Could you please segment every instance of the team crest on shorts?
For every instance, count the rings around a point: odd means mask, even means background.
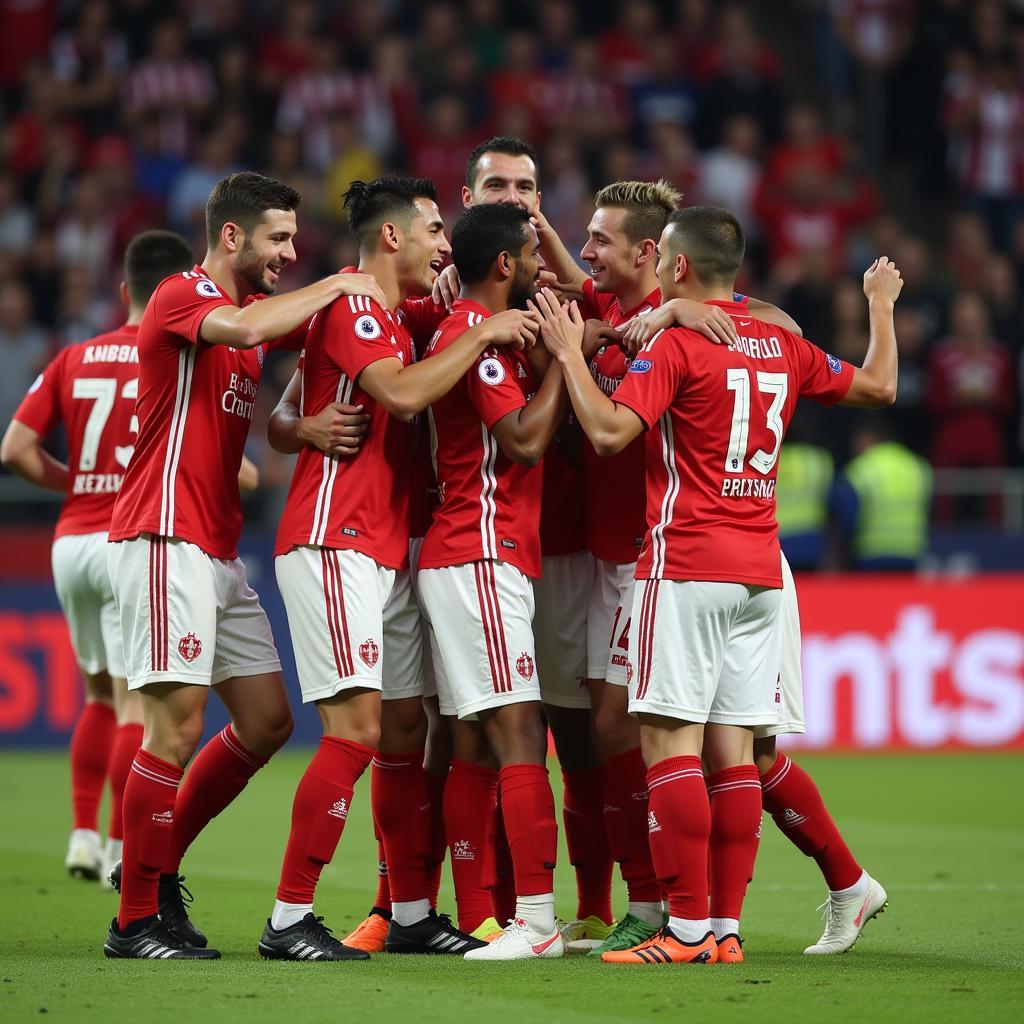
[[[532,678],[534,670],[534,661],[528,653],[523,652],[516,661],[516,668],[519,673],[524,679],[529,680]]]
[[[359,654],[363,661],[371,668],[375,666],[379,658],[379,650],[378,646],[373,639],[368,639],[359,646]]]
[[[194,632],[190,632],[180,639],[178,645],[178,652],[186,662],[190,663],[196,660],[202,652],[202,645],[200,641],[196,636]]]

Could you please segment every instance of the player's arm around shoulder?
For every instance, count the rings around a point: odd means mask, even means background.
[[[408,366],[398,359],[382,359],[366,366],[359,377],[359,386],[398,418],[407,422],[449,392],[470,369],[485,349],[492,346],[511,346],[521,348],[533,343],[538,327],[531,315],[519,310],[508,310],[489,317],[459,333],[451,341],[446,329],[443,344],[431,345],[430,357]]]
[[[893,262],[883,256],[874,262],[864,274],[864,291],[868,300],[870,336],[868,348],[862,368],[854,367],[851,384],[841,404],[866,408],[884,408],[892,405],[896,399],[898,378],[898,354],[894,323],[894,306],[903,285],[900,273]]]
[[[645,424],[632,409],[605,396],[592,376],[583,349],[585,324],[575,302],[561,307],[552,293],[545,289],[536,296],[535,306],[541,319],[542,338],[562,376],[578,421],[599,454],[605,456],[617,454],[643,431]]]
[[[295,291],[239,307],[222,296],[223,301],[211,307],[202,319],[198,332],[199,337],[207,343],[224,345],[239,349],[251,349],[293,332],[320,310],[343,296],[362,295],[383,303],[384,296],[374,277],[362,274],[339,273],[329,276]],[[219,297],[220,293],[213,282],[209,282]]]

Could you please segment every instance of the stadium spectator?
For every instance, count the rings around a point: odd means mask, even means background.
[[[0,250],[9,256],[17,258],[22,256],[29,247],[34,227],[34,218],[32,208],[23,201],[16,179],[10,173],[2,172],[0,176]]]
[[[724,126],[720,145],[702,154],[696,189],[702,202],[727,208],[737,216],[747,236],[748,246],[756,240],[758,232],[753,206],[753,199],[762,173],[758,159],[761,139],[760,129],[756,121],[744,115],[738,115],[729,119]]]
[[[934,419],[930,460],[936,468],[983,468],[1004,465],[1006,461],[1005,433],[1013,402],[1013,378],[1010,357],[1006,347],[991,335],[990,316],[981,296],[973,292],[961,292],[951,308],[950,333],[932,352],[929,369],[928,405]],[[951,507],[947,501],[936,502],[936,518],[949,518]],[[1001,503],[993,499],[988,506],[988,516],[997,520]]]
[[[20,282],[10,281],[0,286],[0,357],[5,371],[0,376],[0,422],[7,423],[16,407],[37,374],[41,371],[50,353],[50,341],[44,328],[32,319],[30,293]]]

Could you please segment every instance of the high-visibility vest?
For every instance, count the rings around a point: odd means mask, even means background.
[[[883,557],[919,558],[927,547],[929,510],[932,487],[932,472],[927,462],[899,443],[885,442],[874,446],[852,460],[845,468],[845,475],[859,497],[859,510],[853,543],[855,558],[860,559]]]
[[[826,449],[800,442],[785,442],[781,448],[776,487],[776,515],[781,537],[818,532],[824,528],[827,516],[827,501],[834,474],[833,459]]]

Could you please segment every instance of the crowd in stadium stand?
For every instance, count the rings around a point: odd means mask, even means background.
[[[893,258],[907,281],[896,312],[901,355],[900,392],[891,420],[898,439],[939,467],[997,467],[1024,463],[1020,394],[1024,384],[1024,5],[1016,0],[796,0],[761,5],[694,0],[573,3],[569,0],[352,3],[168,0],[23,0],[0,9],[0,89],[3,96],[0,181],[0,416],[5,424],[25,389],[56,348],[93,335],[119,321],[120,256],[129,237],[148,226],[165,225],[185,233],[203,253],[203,207],[213,184],[234,169],[251,166],[301,190],[299,261],[285,283],[293,287],[356,260],[338,199],[349,183],[394,168],[433,178],[449,224],[459,209],[466,155],[475,143],[492,134],[522,135],[539,149],[544,212],[571,249],[583,243],[595,188],[616,179],[665,177],[694,201],[725,205],[737,213],[749,235],[749,259],[743,289],[784,307],[812,340],[856,363],[864,356],[867,319],[859,276],[878,252]],[[289,363],[267,379],[251,439],[268,488],[287,482],[290,466],[263,449],[263,424],[292,368]],[[813,432],[841,463],[849,456],[855,418]]]

